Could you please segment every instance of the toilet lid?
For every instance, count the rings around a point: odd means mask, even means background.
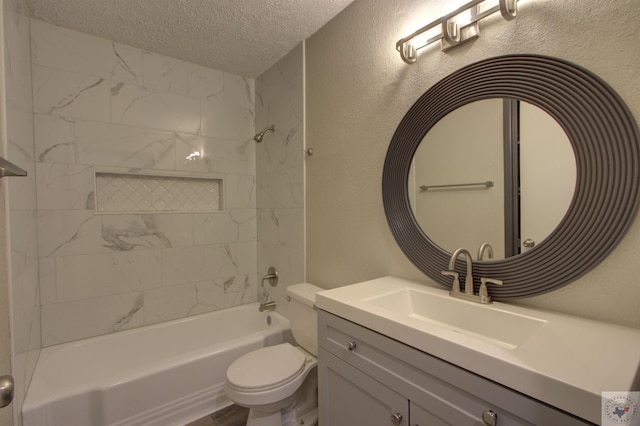
[[[231,364],[227,371],[227,381],[233,386],[237,388],[252,389],[272,387],[289,381],[298,375],[303,371],[306,358],[304,354],[289,343],[284,343],[278,345],[262,348],[244,355],[239,358]]]

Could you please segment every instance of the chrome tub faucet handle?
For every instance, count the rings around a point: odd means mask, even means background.
[[[278,273],[275,267],[271,266],[268,270],[266,275],[262,277],[261,284],[261,294],[259,295],[260,307],[260,311],[263,311],[266,306],[271,309],[275,309],[275,302],[269,302],[269,293],[268,289],[264,284],[267,280],[271,286],[271,287],[275,287],[278,283],[279,278]],[[270,303],[273,303],[273,307],[271,307]]]

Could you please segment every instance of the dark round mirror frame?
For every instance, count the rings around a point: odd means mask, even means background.
[[[441,80],[422,95],[404,116],[393,136],[385,159],[382,184],[384,208],[391,231],[403,252],[416,267],[441,285],[451,288],[451,278],[440,275],[442,270],[447,270],[451,254],[432,242],[416,222],[410,206],[407,181],[413,156],[418,146],[431,127],[450,112],[468,103],[491,98],[514,98],[528,102],[544,110],[556,120],[566,133],[575,153],[577,170],[575,193],[565,217],[554,231],[541,243],[527,252],[502,260],[473,262],[474,283],[477,289],[481,277],[504,280],[504,286],[491,286],[490,293],[495,300],[530,297],[548,292],[572,282],[592,269],[611,252],[624,235],[635,217],[639,199],[640,139],[636,121],[624,102],[609,85],[593,73],[567,61],[547,56],[522,54],[495,57],[466,66]],[[465,259],[461,256],[455,265],[462,278],[466,276]],[[472,253],[477,247],[467,247]]]

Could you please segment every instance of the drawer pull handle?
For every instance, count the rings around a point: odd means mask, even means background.
[[[498,420],[498,414],[495,412],[491,410],[487,410],[482,413],[482,420],[484,421],[485,425],[492,426],[497,426]]]
[[[355,341],[349,341],[347,347],[349,351],[354,351],[356,349],[357,345]]]
[[[391,414],[391,423],[395,426],[397,426],[401,424],[403,416],[399,413],[395,413]]]

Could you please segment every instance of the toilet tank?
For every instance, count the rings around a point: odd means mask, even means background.
[[[315,309],[315,296],[317,292],[325,290],[314,285],[307,283],[290,285],[287,289],[286,294],[287,294],[289,319],[293,335],[296,341],[301,347],[315,356],[317,356],[318,350],[317,327],[317,313]]]

